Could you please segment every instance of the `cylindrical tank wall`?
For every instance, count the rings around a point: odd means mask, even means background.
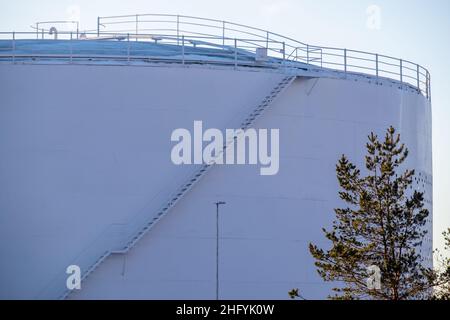
[[[34,298],[70,261],[93,243],[110,224],[126,224],[131,217],[164,201],[167,194],[177,188],[191,169],[187,166],[175,166],[170,159],[170,133],[177,128],[192,128],[194,120],[201,120],[207,128],[235,128],[282,78],[282,74],[216,68],[49,65],[0,65],[0,146],[2,154],[0,177],[2,191],[0,232],[1,236],[0,298]],[[329,226],[334,216],[333,208],[343,206],[338,197],[335,164],[342,153],[358,165],[362,167],[367,135],[372,131],[382,136],[390,124],[397,129],[410,150],[407,167],[416,169],[419,180],[417,187],[426,191],[427,206],[431,209],[432,190],[431,163],[431,111],[429,101],[420,95],[394,87],[353,80],[314,78],[298,78],[269,108],[254,127],[280,129],[280,170],[276,176],[260,176],[258,166],[243,165],[219,166],[212,169],[177,206],[126,255],[113,255],[100,266],[71,298],[143,298],[156,299],[197,298],[212,299],[215,295],[215,201],[222,200],[228,203],[220,209],[220,297],[232,299],[249,298],[287,298],[288,289],[297,287],[309,298],[326,298],[331,284],[324,284],[317,274],[307,247],[310,242],[327,245],[320,228]],[[424,248],[431,257],[431,227]]]

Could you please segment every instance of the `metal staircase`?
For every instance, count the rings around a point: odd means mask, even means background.
[[[125,254],[161,219],[174,207],[205,174],[214,166],[215,162],[213,161],[207,164],[204,164],[179,187],[160,208],[155,215],[149,215],[147,221],[136,231],[131,233],[128,237],[124,237],[116,247],[107,249],[100,254],[92,263],[89,267],[82,271],[81,281],[85,280],[106,258],[112,254]],[[296,76],[287,76],[283,78],[263,100],[248,116],[240,125],[241,133],[252,125],[255,121],[288,86],[295,80]],[[239,138],[239,133],[231,139],[225,142],[221,153],[217,157],[223,154],[227,148],[235,140]],[[57,298],[64,299],[72,292],[64,286],[64,289]],[[61,283],[61,279],[59,279],[59,287],[66,283]]]

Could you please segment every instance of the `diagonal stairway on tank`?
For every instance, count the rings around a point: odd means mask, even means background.
[[[97,240],[98,244],[94,246],[94,250],[87,250],[82,253],[70,264],[80,266],[81,270],[81,281],[83,281],[112,254],[125,254],[132,249],[141,238],[145,235],[192,189],[194,185],[200,181],[215,164],[213,160],[211,163],[204,164],[189,177],[163,204],[156,212],[146,215],[145,221],[139,221],[139,228],[132,228],[122,237],[123,232],[114,229],[121,228],[121,225],[112,226],[107,232],[108,237],[100,236]],[[252,109],[250,113],[241,123],[237,135],[225,142],[222,152],[216,157],[219,157],[244,131],[252,126],[256,119],[260,117],[281,93],[293,83],[297,76],[293,75],[289,75],[284,77],[258,105]],[[45,299],[64,299],[70,294],[72,290],[68,289],[66,285],[68,274],[64,273],[60,275],[41,292],[38,298]],[[113,234],[119,235],[115,241],[111,241]]]

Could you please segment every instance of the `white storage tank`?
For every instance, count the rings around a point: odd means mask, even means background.
[[[109,33],[101,28],[92,34],[85,33],[83,38],[59,31],[58,40],[27,34],[15,34],[13,39],[0,40],[0,46],[7,49],[0,59],[0,172],[1,186],[0,297],[26,299],[59,298],[82,299],[215,299],[217,292],[220,299],[286,299],[288,290],[298,287],[309,300],[326,298],[333,284],[323,282],[317,273],[307,245],[311,242],[327,247],[321,228],[330,226],[334,218],[334,208],[342,206],[334,167],[342,153],[359,166],[363,166],[367,135],[372,131],[380,135],[391,125],[397,129],[410,151],[406,166],[417,170],[417,189],[425,191],[426,206],[432,212],[432,169],[430,77],[425,68],[400,59],[339,49],[337,62],[329,49],[306,45],[256,28],[250,49],[234,24],[205,19],[203,25],[224,25],[218,36],[200,37],[185,31],[167,35],[141,32]],[[279,130],[279,171],[273,175],[260,175],[260,165],[175,165],[171,159],[173,130],[183,128],[193,131],[194,121],[203,122],[203,129],[214,128],[222,130],[242,127]],[[68,265],[80,265],[83,279],[80,290],[68,291],[66,287]],[[423,252],[431,264],[431,214]],[[219,214],[219,252],[217,256],[216,201],[224,201]],[[192,17],[167,16],[180,26]],[[99,19],[101,26],[115,20],[106,17]]]

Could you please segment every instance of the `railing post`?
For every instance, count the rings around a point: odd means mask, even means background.
[[[177,45],[179,45],[179,15],[177,15],[177,22],[176,20],[177,26],[177,30],[176,28],[177,32],[176,30],[177,34]]]
[[[417,88],[420,93],[420,67],[417,63],[416,67],[417,65]]]
[[[266,34],[266,49],[270,48],[269,47],[269,31],[267,31]]]
[[[376,75],[378,81],[379,75],[379,56],[378,54],[374,55],[376,56]]]
[[[185,47],[184,35],[182,35],[182,63],[184,66],[185,62],[185,49],[184,45]]]
[[[36,38],[38,41],[39,37],[39,23],[36,23]]]
[[[100,17],[97,17],[97,37],[101,36],[100,35]]]
[[[321,48],[320,50],[320,60],[321,68],[323,68],[323,52]]]
[[[72,63],[73,59],[73,48],[72,37],[73,39],[72,35],[72,32],[70,32],[70,63]]]
[[[135,25],[136,41],[138,41],[138,30],[139,32],[138,25],[139,21],[138,20],[138,14],[136,14],[135,20],[136,18]]]
[[[14,65],[15,62],[15,51],[16,47],[15,38],[15,32],[13,32],[12,48],[12,56],[13,54],[12,59]]]
[[[403,61],[404,60],[400,59],[400,81],[403,86]]]
[[[130,36],[128,32],[127,35],[127,62],[130,63]]]
[[[346,76],[347,74],[347,49],[344,49],[344,70]]]
[[[285,60],[285,53],[286,49],[285,51],[286,45],[285,47],[285,42],[283,42],[283,50],[282,48],[283,52],[283,60]]]
[[[307,57],[307,64],[309,64],[310,57],[309,56],[309,44],[306,45]]]
[[[234,58],[235,68],[237,68],[237,40],[235,37],[234,42]]]

